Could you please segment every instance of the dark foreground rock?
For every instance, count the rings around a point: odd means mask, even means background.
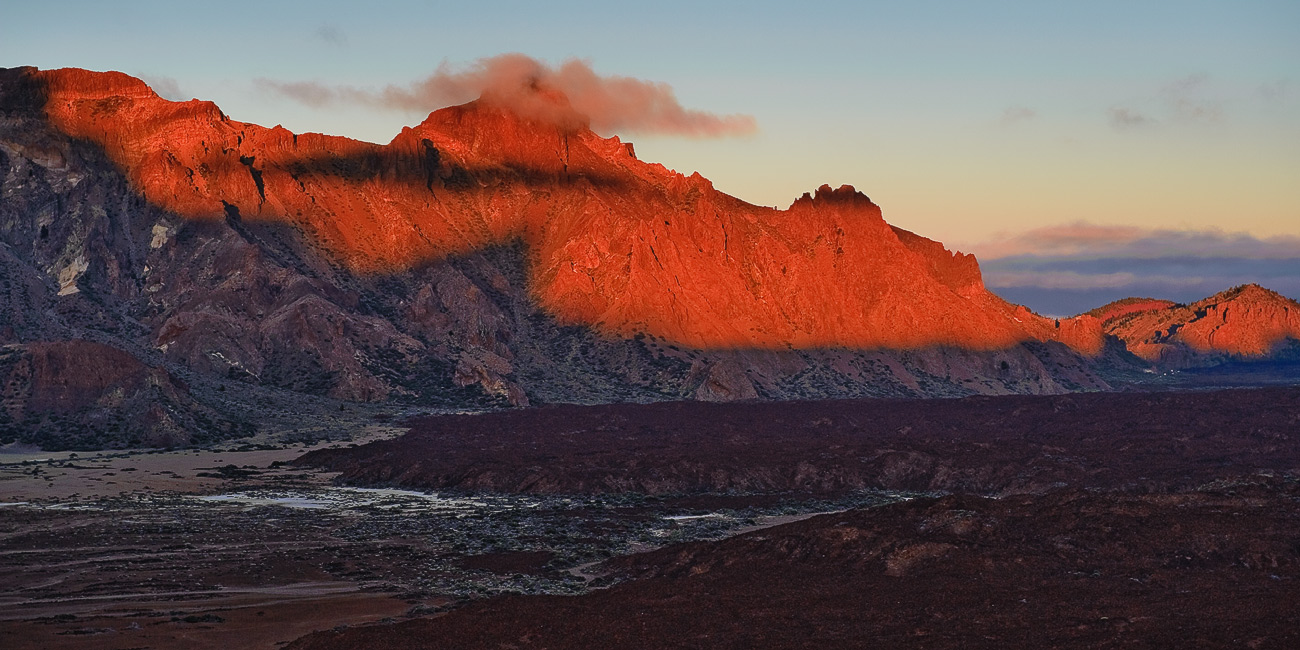
[[[406,437],[351,449],[309,453],[298,462],[341,470],[346,481],[440,488],[529,492],[844,493],[861,488],[946,491],[954,494],[830,514],[714,542],[681,544],[611,560],[588,571],[624,580],[610,589],[573,597],[498,596],[438,616],[394,624],[317,633],[294,642],[295,650],[345,650],[357,648],[1013,648],[1298,647],[1300,637],[1300,435],[1300,390],[1293,388],[1184,393],[740,404],[672,404],[545,408],[472,417],[417,419]]]
[[[866,488],[994,494],[1040,492],[1066,485],[1142,492],[1190,489],[1215,480],[1300,469],[1300,388],[1272,388],[1204,392],[975,397],[952,400],[860,400],[731,404],[679,403],[549,407],[469,416],[436,416],[413,421],[411,434],[350,449],[323,450],[305,455],[297,462],[342,472],[343,481],[360,484],[504,492],[579,493],[802,492],[828,494]]]
[[[1131,494],[1071,489],[996,499],[972,496],[930,498],[819,517],[718,542],[686,544],[613,561],[610,569],[639,579],[578,597],[506,597],[479,602],[437,618],[311,634],[289,646],[295,650],[386,648],[879,648],[1222,647],[1285,648],[1300,645],[1300,489],[1294,479],[1259,478],[1251,482],[1225,483],[1182,494]]]

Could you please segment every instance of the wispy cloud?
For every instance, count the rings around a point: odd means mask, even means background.
[[[444,61],[431,76],[407,85],[390,85],[380,90],[307,82],[286,82],[264,79],[254,81],[258,89],[316,107],[338,104],[358,104],[381,109],[425,112],[441,107],[477,99],[505,107],[526,118],[555,123],[571,129],[585,123],[600,132],[635,132],[697,137],[720,137],[752,134],[758,129],[754,117],[746,115],[721,115],[682,107],[669,84],[627,77],[598,75],[587,61],[571,59],[555,67],[520,54],[507,54],[479,60],[467,66],[454,67]]]
[[[1258,90],[1260,96],[1267,103],[1277,105],[1284,105],[1288,103],[1290,99],[1294,97],[1296,93],[1295,85],[1288,79],[1282,79],[1277,81],[1261,85]]]
[[[1025,287],[1054,290],[1080,290],[1128,288],[1138,284],[1157,285],[1168,288],[1178,288],[1199,287],[1207,284],[1207,278],[1202,276],[1156,275],[1141,275],[1128,271],[1090,274],[1073,271],[1005,271],[993,270],[985,274],[985,285],[994,289],[1002,288]]]
[[[1207,125],[1222,123],[1225,119],[1226,113],[1222,99],[1216,97],[1211,79],[1207,73],[1195,73],[1163,84],[1145,97],[1135,98],[1107,109],[1108,123],[1117,130],[1125,131],[1161,125],[1182,123]]]
[[[143,74],[139,77],[155,91],[161,97],[173,101],[181,101],[188,99],[181,91],[178,81],[174,78],[166,76]]]
[[[1209,76],[1204,73],[1198,73],[1174,81],[1162,88],[1160,94],[1168,109],[1176,119],[1194,122],[1218,122],[1223,120],[1224,115],[1221,102],[1206,97]]]
[[[274,93],[297,102],[314,107],[321,107],[335,103],[348,103],[340,98],[348,94],[349,90],[329,86],[315,82],[280,82],[260,78],[253,81],[255,87],[261,90]]]
[[[1133,284],[1138,279],[1135,274],[1127,272],[1100,274],[1085,274],[1072,271],[1008,271],[990,270],[983,275],[986,286],[993,288],[1020,287],[1030,286],[1046,289],[1082,289],[1115,288]]]
[[[1022,106],[1012,106],[1005,109],[1001,117],[1001,123],[1006,126],[1014,125],[1032,120],[1038,115],[1035,110]]]
[[[1293,297],[1300,296],[1300,237],[1282,236],[1265,238],[1213,230],[1175,230],[1103,225],[1077,222],[1005,236],[971,247],[980,259],[986,286],[1008,299],[1031,307],[1041,313],[1078,314],[1121,297],[1143,296],[1190,302],[1239,284],[1257,283]]]
[[[1072,223],[1045,227],[1010,235],[1004,234],[971,248],[980,258],[989,260],[1017,256],[1090,258],[1107,257],[1156,258],[1161,257],[1234,257],[1256,259],[1281,259],[1300,258],[1300,236],[1280,236],[1259,238],[1243,232],[1234,233],[1217,230],[1190,230],[1150,229],[1128,226],[1104,225],[1080,221]]]
[[[1134,109],[1125,107],[1111,107],[1108,111],[1109,121],[1112,127],[1121,130],[1150,126],[1154,124],[1155,120],[1145,115]]]
[[[316,39],[328,45],[338,47],[345,47],[349,44],[346,34],[336,26],[328,24],[323,24],[312,32],[312,36]]]

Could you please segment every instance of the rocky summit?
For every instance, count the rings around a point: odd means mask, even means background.
[[[122,444],[185,440],[180,429],[220,437],[248,430],[247,400],[293,401],[297,396],[462,407],[529,404],[1035,393],[1106,390],[1175,354],[1163,352],[1175,338],[1183,366],[1199,359],[1265,355],[1297,334],[1295,303],[1277,297],[1268,308],[1230,310],[1231,325],[1203,325],[1211,306],[1170,306],[1169,323],[1147,324],[1144,306],[1049,320],[986,290],[975,258],[886,223],[879,206],[852,187],[821,187],[780,210],[752,205],[716,190],[707,179],[638,160],[631,144],[597,135],[581,121],[520,117],[489,97],[434,112],[384,145],[234,121],[209,101],[165,101],[141,81],[120,73],[18,68],[0,71],[0,344],[0,379],[6,382],[0,437],[71,446],[32,432],[51,431],[51,410],[25,406],[59,380],[50,345],[78,341],[131,379],[125,393],[88,384],[59,416],[90,438]],[[130,397],[145,389],[167,396],[162,401]],[[539,98],[564,107],[563,95]]]
[[[1146,360],[1169,366],[1186,366],[1204,362],[1206,358],[1265,357],[1275,354],[1289,341],[1300,340],[1300,303],[1252,283],[1231,289],[1188,305],[1159,301],[1135,299],[1113,303],[1098,310],[1105,332],[1123,341],[1128,350]]]

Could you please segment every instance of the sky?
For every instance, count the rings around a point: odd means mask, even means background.
[[[1063,315],[1135,293],[1187,302],[1243,282],[1255,282],[1300,298],[1300,15],[1297,1],[1063,2],[675,2],[335,2],[68,2],[10,3],[0,13],[0,66],[77,67],[120,70],[144,78],[168,98],[213,100],[233,119],[385,142],[438,106],[385,107],[359,100],[309,104],[276,89],[298,82],[365,92],[409,87],[439,69],[462,73],[484,58],[519,52],[556,68],[576,57],[601,76],[629,77],[667,85],[683,108],[751,120],[754,127],[686,136],[617,125],[601,133],[634,141],[640,158],[709,177],[717,188],[755,204],[782,206],[822,184],[852,184],[882,206],[887,221],[980,257],[989,288],[1044,313]]]

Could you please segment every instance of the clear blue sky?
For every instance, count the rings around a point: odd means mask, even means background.
[[[1300,1],[1146,2],[762,2],[702,3],[667,0],[650,3],[553,2],[9,2],[0,13],[0,66],[78,67],[121,70],[156,82],[171,79],[183,96],[214,100],[234,119],[386,142],[404,125],[419,122],[424,115],[352,107],[310,108],[256,89],[254,78],[368,86],[408,83],[428,75],[440,62],[461,63],[515,51],[557,64],[570,56],[588,59],[598,72],[669,83],[685,106],[714,112],[753,114],[760,128],[755,136],[706,140],[634,136],[638,155],[687,173],[698,170],[722,189],[752,202],[780,206],[823,183],[855,185],[882,205],[890,222],[968,250],[1004,234],[1076,222],[1177,231],[1227,230],[1263,237],[1300,235]]]

